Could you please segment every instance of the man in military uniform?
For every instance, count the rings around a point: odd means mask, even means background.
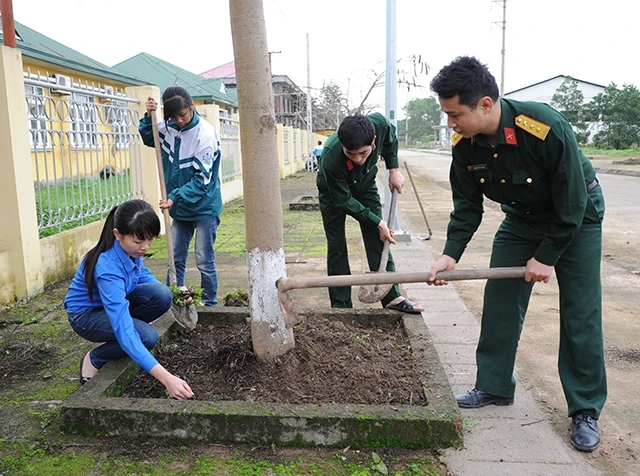
[[[560,336],[558,368],[572,423],[571,444],[581,451],[594,451],[601,440],[597,422],[607,394],[603,347],[600,267],[604,200],[594,168],[579,149],[571,126],[561,114],[546,104],[500,99],[496,81],[486,67],[473,57],[460,57],[441,70],[431,83],[431,89],[438,95],[442,110],[448,115],[448,124],[453,130],[453,158],[450,173],[454,209],[451,215],[443,254],[432,266],[429,280],[433,281],[437,272],[454,268],[481,221],[483,210],[483,196],[500,203],[506,215],[494,238],[490,267],[526,266],[525,279],[490,280],[486,283],[480,336],[476,352],[477,372],[475,389],[456,397],[459,406],[465,408],[512,404],[516,385],[513,374],[517,346],[533,285],[537,282],[547,283],[555,268],[560,294]],[[439,280],[432,284],[441,285],[446,281]]]
[[[350,215],[359,222],[370,270],[378,271],[385,239],[395,245],[393,230],[382,217],[380,199],[376,185],[377,162],[382,156],[389,171],[389,187],[401,193],[404,179],[398,168],[398,144],[394,126],[378,113],[367,115],[357,115],[345,117],[338,130],[327,139],[322,152],[317,179],[320,206],[326,238],[328,242],[327,267],[329,275],[345,275],[350,274],[345,228],[346,215]],[[380,302],[386,308],[409,313],[420,313],[424,308],[401,296],[397,283]],[[351,287],[329,287],[331,306],[335,308],[352,308]],[[390,253],[386,271],[395,271],[393,259]]]

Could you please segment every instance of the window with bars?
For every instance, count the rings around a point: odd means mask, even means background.
[[[80,148],[96,148],[98,145],[97,122],[97,111],[94,97],[83,94],[73,93],[70,100],[69,111],[72,124],[72,130],[73,146]]]
[[[45,105],[44,89],[41,87],[25,85],[25,94],[27,106],[28,126],[31,149],[44,148],[48,146],[47,133],[47,127]]]

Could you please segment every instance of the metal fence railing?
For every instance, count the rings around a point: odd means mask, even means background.
[[[137,130],[138,123],[137,100],[126,96],[124,92],[111,87],[78,82],[67,76],[35,73],[28,71],[24,74],[25,93],[38,224],[41,236],[47,236],[100,219],[114,206],[132,198],[142,198],[141,171],[141,140]]]
[[[293,159],[294,163],[298,158],[298,135],[299,135],[298,131],[294,129],[293,132]]]
[[[283,161],[286,166],[290,163],[289,150],[289,131],[287,130],[283,130],[283,144],[284,156]]]
[[[224,117],[220,117],[221,155],[221,172],[220,172],[222,183],[234,180],[242,174],[242,162],[240,150],[240,144],[239,121],[236,119]]]

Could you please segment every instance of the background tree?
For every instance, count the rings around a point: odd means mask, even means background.
[[[578,82],[571,77],[567,77],[554,93],[551,101],[551,105],[563,113],[573,127],[576,134],[577,141],[580,143],[586,143],[589,137],[589,133],[585,116],[586,108],[582,91],[578,87]]]
[[[339,85],[332,81],[323,85],[314,101],[314,125],[316,129],[337,129],[340,123],[347,115],[366,114],[379,110],[382,106],[373,99],[373,91],[385,84],[385,70],[372,68],[366,71],[368,85],[357,102],[352,102],[347,94],[343,92]],[[429,67],[423,60],[421,56],[412,55],[401,58],[397,61],[398,85],[406,89],[427,87],[421,84],[422,76],[426,77]]]
[[[635,85],[625,85],[619,90],[615,84],[611,83],[604,91],[595,96],[589,106],[589,112],[592,119],[601,122],[600,130],[594,136],[595,147],[619,149],[625,149],[640,145],[640,92]]]
[[[324,83],[319,93],[319,96],[314,104],[316,109],[314,112],[316,116],[314,120],[314,125],[316,129],[337,129],[341,121],[347,114],[348,108],[346,102],[345,96],[339,85],[332,81],[328,83]]]
[[[409,143],[407,145],[419,143],[422,144],[429,142],[435,139],[435,135],[434,126],[438,126],[440,122],[440,108],[439,104],[435,98],[431,96],[426,98],[412,99],[404,108],[406,119],[398,121],[398,135],[400,140],[404,140],[406,136],[406,126],[408,122],[408,135]]]

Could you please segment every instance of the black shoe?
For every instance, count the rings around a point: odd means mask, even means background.
[[[493,404],[499,406],[508,406],[513,404],[514,400],[513,398],[500,397],[492,395],[477,389],[473,389],[472,391],[456,396],[457,404],[462,408],[478,408]]]
[[[595,450],[600,445],[600,433],[596,420],[584,411],[580,411],[573,415],[573,425],[571,431],[570,441],[575,448],[582,451],[591,452]]]

